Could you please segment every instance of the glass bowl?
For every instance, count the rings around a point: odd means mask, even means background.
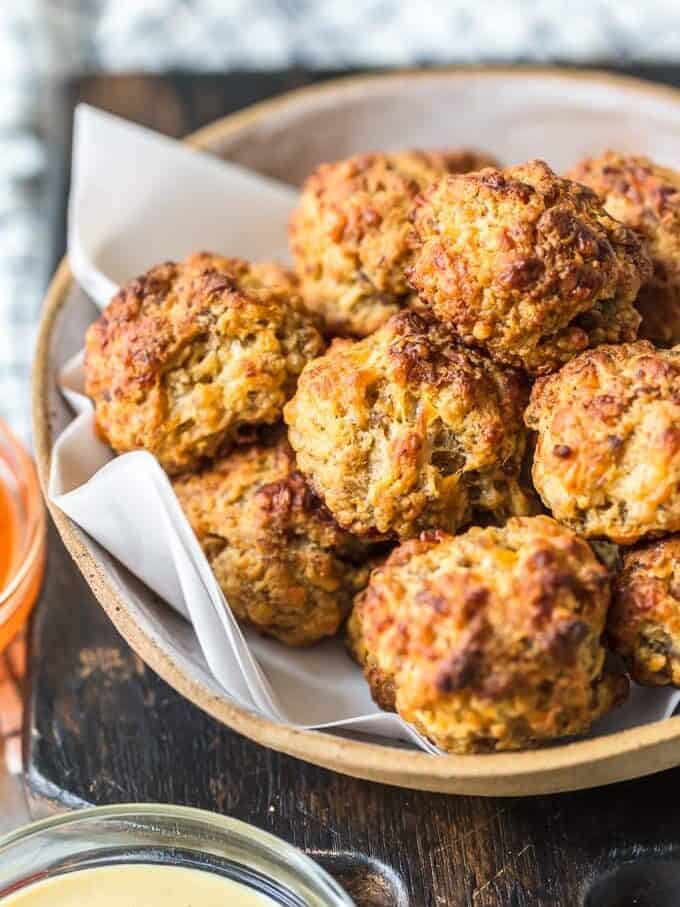
[[[36,601],[44,572],[46,520],[39,484],[32,459],[4,422],[0,421],[0,652],[4,649],[26,621]]]
[[[238,820],[191,808],[160,805],[131,804],[84,809],[35,823],[0,839],[0,900],[32,884],[67,873],[113,865],[136,864],[172,865],[217,873],[267,896],[282,907],[355,907],[354,902],[323,869],[297,849],[274,836]]]

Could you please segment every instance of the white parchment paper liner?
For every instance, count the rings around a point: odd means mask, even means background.
[[[63,366],[61,386],[76,415],[54,446],[48,493],[55,504],[192,624],[210,669],[230,700],[276,721],[307,728],[350,728],[409,740],[429,752],[439,752],[409,725],[375,707],[359,668],[349,659],[339,638],[302,650],[292,650],[238,626],[165,475],[152,455],[140,451],[116,457],[95,435],[92,406],[83,393],[82,353]],[[70,263],[77,280],[101,308],[107,304],[120,284],[162,260],[179,259],[199,249],[253,259],[286,258],[287,220],[297,197],[294,188],[209,156],[82,104],[76,112],[68,242]],[[598,723],[592,733],[606,733],[666,717],[674,710],[679,694],[635,688],[629,702]]]

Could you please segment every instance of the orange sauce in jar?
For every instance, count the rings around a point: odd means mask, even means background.
[[[17,544],[19,532],[19,516],[16,503],[0,479],[0,589],[4,588],[10,578],[13,566],[16,562],[17,554]]]
[[[35,603],[43,576],[45,556],[45,518],[39,486],[31,458],[5,425],[0,420],[0,652],[6,647],[26,621]]]

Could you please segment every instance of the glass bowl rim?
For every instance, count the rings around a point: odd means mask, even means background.
[[[12,607],[8,607],[11,598],[32,569],[42,552],[46,535],[46,519],[44,503],[35,465],[27,449],[4,420],[0,419],[0,447],[5,443],[16,461],[16,465],[9,462],[8,467],[27,485],[28,495],[25,524],[27,528],[27,536],[23,545],[19,562],[4,587],[0,587],[0,626],[9,620],[21,603],[20,598]]]
[[[250,840],[266,849],[285,857],[294,874],[323,885],[328,889],[326,893],[334,897],[335,907],[356,907],[355,902],[331,875],[320,865],[296,846],[277,836],[239,819],[194,807],[156,803],[127,803],[79,808],[29,823],[0,837],[0,858],[12,848],[38,835],[69,825],[74,825],[94,819],[119,818],[140,818],[180,820],[191,820],[222,832]]]

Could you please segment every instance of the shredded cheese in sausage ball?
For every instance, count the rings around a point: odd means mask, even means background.
[[[532,473],[535,487],[554,517],[588,538],[602,538],[626,546],[643,538],[680,530],[680,346],[670,350],[655,349],[647,340],[630,344],[598,347],[569,362],[561,371],[536,382],[525,417],[527,425],[537,432]]]
[[[642,685],[655,686],[672,685],[680,688],[680,536],[673,536],[629,551],[624,555],[622,567],[615,580],[613,602],[608,618],[608,633],[611,647],[626,660],[634,680]]]
[[[423,306],[449,327],[467,344],[483,348],[498,360],[536,374],[548,373],[585,349],[606,342],[621,342],[636,339],[640,318],[633,304],[640,286],[651,275],[651,265],[640,237],[607,214],[593,190],[559,177],[542,161],[532,161],[506,170],[487,169],[471,174],[441,177],[416,203],[414,222],[416,249],[410,280]]]
[[[415,197],[437,178],[446,173],[464,172],[495,164],[492,158],[476,152],[463,150],[444,152],[412,151],[392,153],[366,153],[338,162],[322,164],[307,180],[290,225],[290,244],[305,301],[310,308],[323,316],[330,334],[363,337],[379,327],[392,315],[410,304],[413,293],[406,280],[405,270],[412,262],[412,232],[409,218]]]
[[[588,731],[594,721],[627,696],[628,684],[626,677],[604,672],[605,650],[601,642],[610,596],[608,572],[597,560],[586,542],[547,516],[511,519],[504,527],[473,528],[456,538],[441,532],[407,542],[391,554],[384,566],[375,570],[365,591],[357,599],[353,618],[355,639],[360,637],[368,682],[392,680],[396,711],[442,749],[458,753],[516,750]],[[377,690],[378,702],[385,686]]]
[[[578,164],[567,176],[588,186],[596,192],[609,214],[640,234],[646,242],[653,266],[653,273],[641,289],[636,301],[636,306],[642,317],[639,335],[661,346],[671,346],[680,342],[680,172],[656,164],[648,158],[609,151],[599,157],[586,159]]]
[[[526,442],[522,416],[527,397],[525,381],[518,373],[502,368],[480,354],[457,344],[442,326],[427,323],[411,311],[394,316],[374,334],[360,341],[336,340],[325,355],[309,363],[301,375],[296,393],[285,409],[290,441],[297,454],[297,464],[343,528],[363,536],[394,536],[405,539],[427,528],[443,528],[455,532],[478,514],[502,520],[509,514],[526,513],[530,503],[519,486],[519,473]]]
[[[86,392],[94,401],[98,431],[118,453],[142,448],[152,453],[171,475],[195,468],[257,426],[279,422],[284,403],[292,396],[298,376],[306,362],[323,351],[325,345],[311,315],[303,308],[294,276],[276,264],[257,264],[203,253],[190,256],[185,262],[161,264],[122,288],[87,333],[85,365]]]
[[[259,443],[238,449],[196,474],[176,478],[172,485],[207,556],[218,581],[236,616],[261,632],[292,646],[309,645],[336,632],[349,612],[353,596],[366,584],[369,574],[368,558],[372,548],[341,529],[295,468],[294,454],[283,436],[270,443]]]

